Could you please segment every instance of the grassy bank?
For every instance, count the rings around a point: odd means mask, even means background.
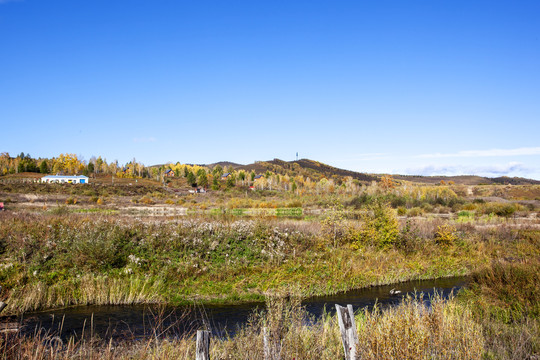
[[[362,359],[535,359],[540,353],[540,313],[539,309],[540,287],[538,283],[540,272],[540,262],[538,257],[532,257],[521,261],[494,261],[473,275],[468,289],[446,302],[435,295],[429,306],[418,298],[408,297],[399,306],[382,310],[356,309],[356,322],[360,345],[359,350]],[[212,359],[264,359],[264,327],[268,336],[267,348],[274,354],[280,354],[280,359],[338,359],[344,356],[336,317],[324,315],[320,321],[310,325],[304,320],[309,316],[300,305],[300,296],[267,296],[267,311],[253,314],[252,319],[232,338],[212,338],[210,350]],[[192,335],[173,339],[162,336],[164,329],[159,328],[160,321],[154,321],[159,326],[148,330],[147,340],[125,338],[121,343],[93,337],[72,338],[66,342],[61,341],[54,333],[37,333],[33,336],[27,337],[5,333],[0,335],[0,357],[7,359],[80,359],[195,359],[195,340]]]
[[[484,351],[484,339],[479,325],[475,323],[469,310],[453,302],[447,303],[435,298],[430,308],[415,299],[408,299],[396,308],[383,311],[358,311],[356,317],[360,344],[359,353],[363,359],[431,359],[435,358],[454,359],[478,359]],[[249,324],[238,332],[234,338],[212,338],[209,355],[214,359],[267,359],[264,355],[265,343],[263,336],[265,327],[268,338],[267,347],[272,359],[338,359],[343,357],[343,348],[336,318],[328,315],[314,325],[306,325],[305,319],[308,315],[300,308],[298,299],[282,298],[271,298],[267,303],[267,312],[255,314]],[[65,344],[50,334],[43,334],[30,338],[6,335],[0,338],[0,353],[3,358],[21,359],[25,358],[88,359],[195,359],[195,340],[192,335],[177,339],[164,339],[160,337],[158,328],[147,341],[126,341],[117,344],[93,338],[78,340],[72,339]]]
[[[488,222],[451,222],[439,219],[418,219],[399,225],[392,210],[383,208],[381,213],[366,211],[361,220],[346,220],[337,215],[321,221],[310,221],[268,218],[259,220],[138,218],[96,214],[0,213],[0,282],[4,288],[3,297],[10,313],[77,304],[115,304],[161,302],[176,304],[188,302],[233,302],[264,299],[266,294],[282,290],[293,291],[303,296],[330,294],[354,288],[417,279],[424,279],[467,274],[486,267],[495,259],[525,261],[539,258],[540,231],[504,218],[491,218]]]

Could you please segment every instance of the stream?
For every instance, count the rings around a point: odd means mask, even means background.
[[[183,306],[179,307],[148,305],[123,305],[79,306],[24,314],[19,320],[22,324],[21,333],[32,336],[39,328],[45,333],[66,339],[73,335],[77,339],[92,336],[103,339],[126,340],[136,340],[151,337],[174,337],[190,334],[198,329],[210,329],[216,336],[233,335],[238,328],[246,324],[253,312],[265,308],[264,303],[255,302],[230,305]],[[321,317],[325,310],[331,314],[335,312],[335,304],[347,305],[352,304],[355,311],[367,307],[371,309],[376,304],[381,307],[395,306],[401,302],[404,295],[416,293],[419,297],[421,292],[427,303],[436,290],[443,298],[448,298],[452,291],[456,293],[467,284],[467,277],[454,277],[431,280],[413,281],[396,284],[364,288],[328,296],[319,296],[306,299],[302,303],[309,315],[315,320]],[[398,294],[391,295],[391,289],[402,291]]]

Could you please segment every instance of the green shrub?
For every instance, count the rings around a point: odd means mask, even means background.
[[[492,203],[487,203],[482,206],[479,210],[481,213],[487,215],[492,214],[503,217],[509,217],[514,214],[516,210],[516,206],[513,204],[498,203],[490,202]]]
[[[362,216],[363,223],[363,228],[360,234],[361,239],[358,240],[366,243],[370,243],[382,248],[393,246],[397,244],[399,240],[399,226],[396,215],[396,212],[388,206],[388,204],[381,201],[377,201],[373,205],[369,207],[369,211],[365,212]]]
[[[407,215],[410,217],[415,217],[423,215],[424,212],[422,208],[418,207],[415,207],[409,210]]]

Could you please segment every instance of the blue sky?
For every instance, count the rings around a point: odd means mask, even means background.
[[[50,157],[72,152],[88,159],[93,155],[125,163],[134,158],[148,165],[167,162],[210,163],[224,160],[245,163],[276,158],[293,161],[295,154],[343,168],[364,172],[418,174],[463,174],[523,176],[540,179],[540,1],[274,1],[0,0],[0,151]]]

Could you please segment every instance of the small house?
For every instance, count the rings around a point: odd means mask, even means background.
[[[169,170],[165,171],[164,176],[169,177],[174,177],[175,175],[174,171],[171,169],[167,169]]]
[[[232,174],[228,173],[224,173],[221,177],[221,179],[226,179]]]
[[[90,179],[86,176],[82,175],[68,176],[70,175],[48,175],[41,178],[41,182],[44,183],[58,183],[65,184],[63,183],[72,184],[88,184]]]
[[[264,175],[256,175],[254,178],[254,180],[258,180],[259,179],[264,178]]]

